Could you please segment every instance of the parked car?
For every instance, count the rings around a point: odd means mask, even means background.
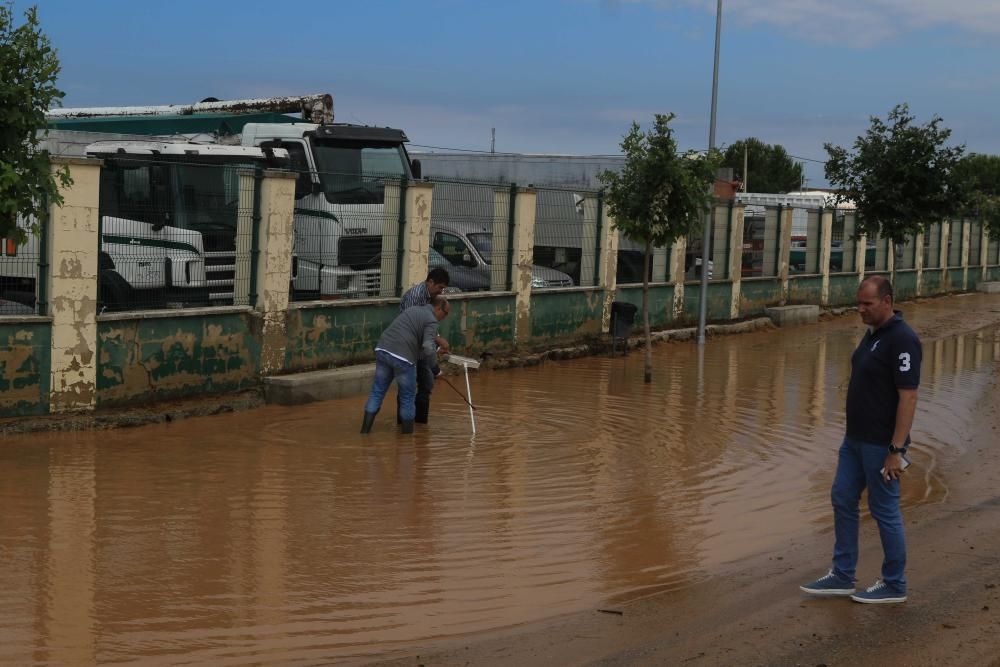
[[[449,261],[435,249],[432,246],[429,250],[428,260],[429,268],[443,268],[448,271],[450,279],[448,292],[459,291],[464,292],[479,291],[487,291],[490,287],[490,276],[478,270],[462,266],[456,266]]]
[[[457,268],[466,268],[479,273],[489,281],[491,273],[490,259],[492,255],[492,233],[485,225],[474,223],[431,221],[431,247]],[[537,289],[553,287],[570,287],[575,284],[569,275],[551,268],[532,265],[532,288]]]

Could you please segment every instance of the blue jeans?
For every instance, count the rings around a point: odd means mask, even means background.
[[[884,554],[881,577],[885,583],[902,593],[906,591],[905,569],[906,553],[904,530],[900,506],[900,480],[884,481],[881,472],[887,453],[887,445],[867,443],[845,436],[840,449],[837,469],[831,492],[835,523],[835,541],[833,557],[833,572],[845,580],[854,581],[859,552],[859,502],[862,491],[867,487],[869,508],[878,526]]]
[[[374,381],[372,388],[364,408],[365,412],[377,413],[393,380],[396,380],[399,396],[399,404],[400,416],[403,421],[413,421],[415,414],[416,376],[416,366],[382,351],[376,351],[376,369]]]

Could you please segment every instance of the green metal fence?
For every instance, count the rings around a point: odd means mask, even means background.
[[[19,244],[15,238],[0,238],[0,315],[23,315],[44,314],[46,308],[43,281],[38,280],[44,274],[45,249],[44,245],[43,224],[37,220],[18,217],[17,226],[26,233],[27,239]]]
[[[98,312],[250,304],[255,287],[253,273],[257,263],[251,260],[259,217],[261,171],[245,164],[203,164],[130,155],[106,159],[101,171],[99,211]]]
[[[517,184],[431,179],[434,186],[431,214],[429,264],[449,270],[451,288],[463,291],[508,291],[512,289],[512,269],[514,242],[514,208],[518,195]]]
[[[396,171],[368,171],[346,170],[317,172],[308,188],[298,183],[294,211],[293,300],[331,300],[399,296],[405,287],[400,284],[403,237],[406,217],[405,203],[409,181]]]
[[[571,190],[547,188],[538,188],[536,201],[533,288],[572,286],[598,286],[600,281],[599,260],[601,251],[602,219],[604,204],[603,192],[597,191]]]

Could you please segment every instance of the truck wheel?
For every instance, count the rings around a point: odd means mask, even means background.
[[[98,312],[114,312],[124,310],[131,304],[131,287],[123,277],[115,271],[110,269],[106,269],[100,272],[99,279]]]

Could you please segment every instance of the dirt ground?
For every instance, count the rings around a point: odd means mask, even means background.
[[[909,600],[899,605],[862,605],[847,599],[813,599],[799,592],[798,585],[824,573],[829,564],[833,525],[799,542],[788,544],[785,550],[731,564],[720,576],[708,582],[607,610],[594,610],[426,647],[413,655],[383,663],[387,665],[508,665],[552,667],[556,665],[973,665],[1000,666],[1000,382],[996,379],[980,405],[981,421],[967,426],[968,453],[950,465],[951,491],[942,503],[923,506],[920,511],[904,512],[907,525]],[[871,519],[863,518],[860,571],[876,573],[883,554]]]

